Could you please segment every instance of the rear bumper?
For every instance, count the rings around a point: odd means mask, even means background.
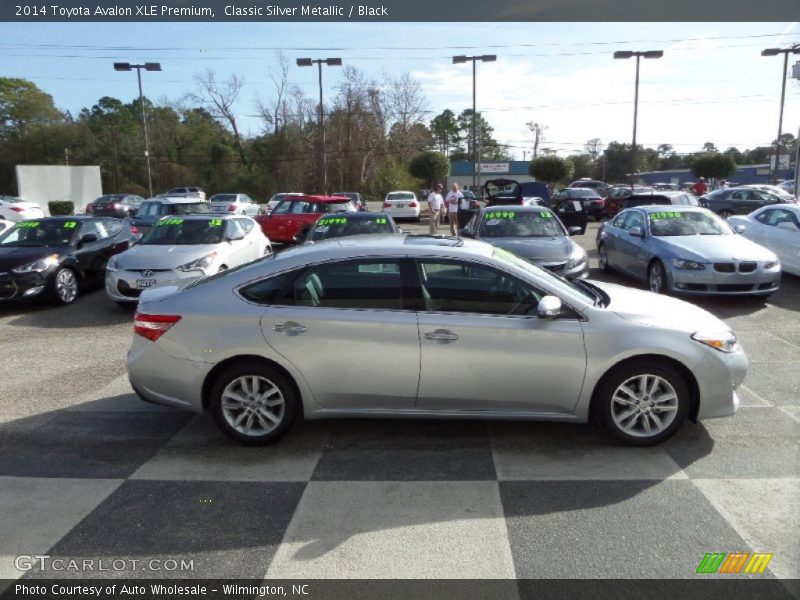
[[[384,208],[383,211],[388,214],[394,218],[415,218],[420,216],[421,211],[419,207],[413,208],[406,207],[400,208],[396,208]]]

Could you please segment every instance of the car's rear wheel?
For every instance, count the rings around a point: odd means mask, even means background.
[[[727,209],[723,209],[718,213],[721,218],[726,219],[734,214],[733,211]]]
[[[632,363],[619,367],[605,378],[595,398],[597,415],[607,432],[617,440],[631,446],[646,446],[658,443],[674,435],[686,419],[689,411],[690,397],[689,387],[683,376],[669,364],[649,360]]]
[[[607,249],[604,243],[598,246],[598,265],[600,272],[607,273],[611,271],[608,261]]]
[[[79,288],[79,283],[75,272],[69,268],[59,268],[55,274],[53,280],[53,298],[56,303],[64,305],[73,303],[77,297]]]
[[[293,386],[280,371],[256,361],[247,361],[235,365],[223,372],[215,381],[211,391],[209,409],[216,423],[225,435],[241,443],[249,445],[266,445],[278,441],[287,433],[299,411],[299,400]]]
[[[665,269],[663,265],[660,261],[656,260],[650,266],[648,273],[648,283],[650,291],[657,294],[662,294],[667,292],[667,281]]]

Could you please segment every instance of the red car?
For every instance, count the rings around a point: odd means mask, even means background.
[[[355,205],[348,199],[338,196],[294,195],[287,195],[272,211],[269,215],[258,215],[253,218],[260,224],[264,234],[273,242],[282,243],[295,243],[294,236],[313,225],[322,214],[341,212],[357,212]]]

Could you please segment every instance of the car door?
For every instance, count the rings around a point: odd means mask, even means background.
[[[776,208],[764,211],[767,215],[762,225],[765,231],[761,243],[777,254],[782,265],[797,270],[800,266],[800,224],[792,211],[780,208]]]
[[[106,264],[111,254],[111,248],[113,244],[103,223],[98,219],[82,221],[75,243],[75,256],[86,280],[93,280],[103,276]],[[82,242],[85,236],[94,236],[95,240]]]
[[[381,258],[333,261],[307,267],[293,275],[282,306],[272,305],[265,312],[260,325],[268,344],[298,369],[314,394],[315,401],[325,409],[408,409],[414,406],[419,378],[420,346],[416,311],[405,309],[400,258]],[[405,273],[413,268],[406,260]]]
[[[638,227],[642,233],[646,235],[645,217],[640,210],[631,210],[628,214],[621,232],[616,241],[616,266],[623,271],[634,277],[643,278],[644,276],[642,265],[644,252],[643,246],[644,242],[643,238],[632,235],[631,230]]]
[[[586,366],[586,360],[581,323],[576,317],[548,320],[540,319],[536,312],[538,302],[545,294],[516,277],[495,268],[467,261],[433,258],[415,260],[425,308],[419,314],[421,354],[417,408],[434,411],[475,411],[568,413],[574,408],[581,390]]]
[[[603,242],[606,248],[608,263],[612,268],[620,268],[621,261],[619,240],[622,235],[626,235],[624,227],[626,219],[632,211],[625,211],[617,215],[614,219],[603,224],[602,237]]]

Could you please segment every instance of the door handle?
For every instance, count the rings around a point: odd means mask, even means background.
[[[438,329],[432,332],[426,332],[423,336],[427,339],[438,341],[454,341],[459,339],[458,335],[448,330],[444,329]]]
[[[306,327],[296,322],[288,321],[282,324],[277,324],[272,327],[275,332],[282,332],[286,333],[290,335],[295,335],[306,331]]]

